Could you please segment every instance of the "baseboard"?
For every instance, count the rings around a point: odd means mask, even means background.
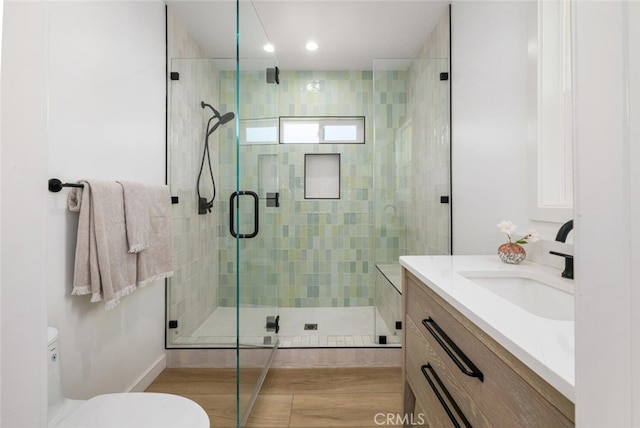
[[[163,354],[134,384],[130,387],[128,392],[141,392],[145,391],[148,386],[154,381],[167,366],[167,360],[166,355]]]

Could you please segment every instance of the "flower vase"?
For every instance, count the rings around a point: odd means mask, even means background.
[[[516,243],[505,243],[500,245],[498,249],[498,254],[501,260],[506,263],[511,264],[518,264],[523,261],[526,257],[526,252],[522,246]]]

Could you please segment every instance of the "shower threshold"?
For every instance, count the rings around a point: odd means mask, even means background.
[[[399,347],[401,342],[401,331],[390,329],[384,324],[376,307],[372,306],[356,307],[279,308],[277,313],[280,317],[279,348],[301,348],[348,347]],[[173,338],[172,344],[176,346],[220,347],[235,346],[235,330],[236,308],[218,307],[191,335]],[[248,346],[265,346],[265,329],[264,320],[274,312],[274,308],[242,308],[240,318],[241,344]],[[380,336],[384,336],[387,344],[381,344]]]

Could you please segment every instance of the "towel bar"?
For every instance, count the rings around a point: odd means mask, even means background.
[[[48,190],[52,192],[57,192],[61,191],[63,187],[69,187],[82,188],[83,186],[82,184],[72,183],[62,183],[59,179],[53,178],[48,180]]]
[[[78,188],[82,188],[84,185],[77,183],[63,183],[61,180],[54,178],[48,180],[48,190],[52,192],[60,192],[63,188],[67,187]],[[175,196],[171,196],[171,204],[179,204],[179,197]]]

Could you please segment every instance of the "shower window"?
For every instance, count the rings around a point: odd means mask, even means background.
[[[244,119],[240,121],[240,144],[245,145],[272,144],[278,144],[278,118],[263,118],[261,119]]]
[[[365,117],[280,117],[280,144],[365,144]]]

